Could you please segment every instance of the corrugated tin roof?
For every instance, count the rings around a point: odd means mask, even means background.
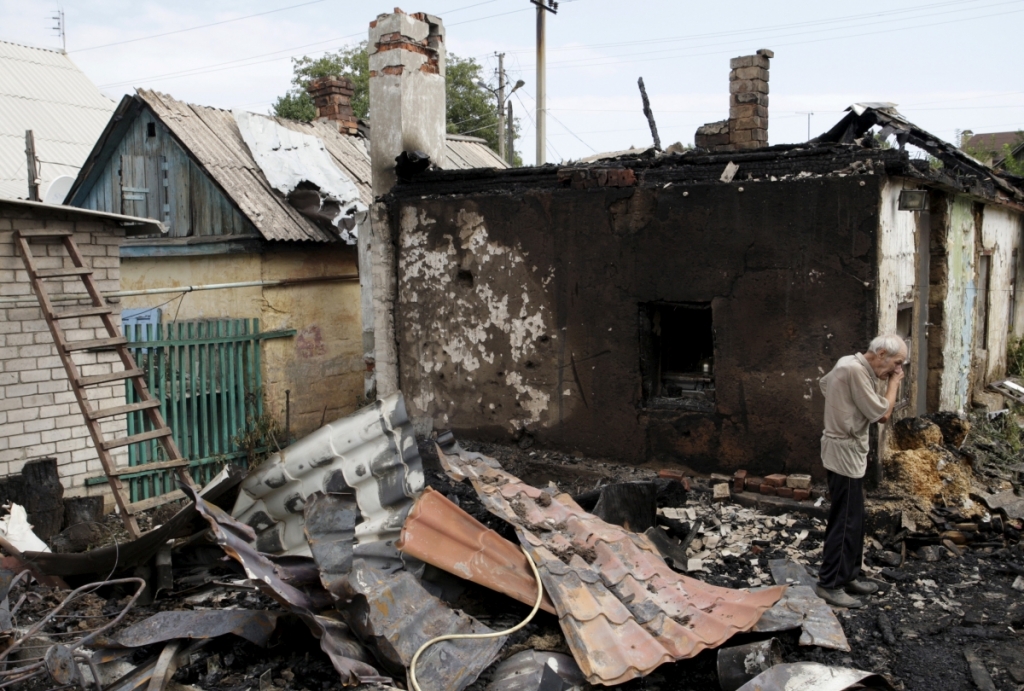
[[[40,160],[41,195],[53,180],[60,175],[76,175],[115,109],[116,103],[104,96],[64,53],[0,41],[0,198],[24,198],[28,196],[25,145],[25,131],[33,129],[37,155]]]
[[[560,625],[577,662],[591,684],[613,685],[646,675],[661,664],[694,656],[704,649],[718,647],[736,633],[750,630],[765,611],[781,599],[785,586],[750,592],[713,586],[674,572],[646,537],[607,523],[583,510],[566,494],[555,496],[526,484],[501,469],[497,461],[477,453],[468,453],[456,446],[438,450],[442,465],[454,480],[470,479],[487,510],[512,524],[538,566],[545,589],[557,608]]]
[[[312,494],[319,492],[353,494],[363,519],[354,529],[353,557],[366,559],[376,568],[389,572],[401,567],[401,557],[393,545],[398,538],[405,518],[424,486],[422,463],[402,394],[398,392],[337,421],[328,424],[272,456],[250,473],[243,482],[232,515],[253,528],[257,536],[256,544],[261,553],[311,555],[304,530],[304,509]]]
[[[189,104],[157,91],[138,89],[136,98],[150,109],[267,240],[329,242],[337,239],[335,235],[321,228],[297,211],[283,195],[273,189],[243,140],[233,113],[224,109]],[[362,202],[367,205],[373,201],[368,143],[363,137],[341,134],[333,123],[320,121],[309,123],[261,115],[292,131],[320,138],[335,164],[356,184]],[[447,169],[508,167],[481,139],[449,134]],[[106,142],[102,140],[93,148],[92,158],[99,158]],[[115,128],[108,126],[104,139],[114,135]],[[75,185],[76,190],[84,181],[80,178]]]

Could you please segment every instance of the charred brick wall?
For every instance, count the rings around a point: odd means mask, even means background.
[[[540,445],[632,462],[673,460],[703,471],[749,468],[753,472],[820,471],[818,452],[823,406],[818,380],[843,355],[862,349],[874,334],[879,177],[857,175],[734,183],[653,184],[642,181],[636,186],[547,185],[517,191],[493,182],[490,190],[429,196],[412,192],[390,200],[388,210],[397,246],[398,291],[396,317],[401,384],[414,416],[464,437],[506,440],[528,434]],[[644,304],[710,304],[714,336],[714,404],[707,412],[652,407],[643,392],[641,313]]]

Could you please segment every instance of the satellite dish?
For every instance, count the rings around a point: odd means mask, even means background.
[[[50,184],[43,198],[44,203],[56,205],[62,205],[76,178],[68,175],[62,175],[55,178]]]

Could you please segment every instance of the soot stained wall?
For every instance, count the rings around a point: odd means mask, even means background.
[[[880,175],[770,182],[708,183],[659,187],[533,190],[516,194],[496,187],[494,193],[393,200],[389,208],[398,246],[398,296],[396,311],[401,384],[414,414],[465,437],[504,440],[525,430],[542,445],[631,462],[653,459],[686,463],[696,470],[820,471],[818,450],[824,404],[817,381],[842,355],[862,350],[873,335]],[[716,404],[713,414],[648,408],[643,401],[639,305],[652,302],[711,303],[715,337]]]

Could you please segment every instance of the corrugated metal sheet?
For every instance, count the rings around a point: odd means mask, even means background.
[[[427,487],[414,505],[402,529],[400,541],[396,545],[400,551],[455,575],[509,596],[532,607],[536,601],[538,585],[525,556],[518,547],[485,526],[431,487]],[[542,598],[541,607],[550,613],[557,613],[546,593]]]
[[[438,452],[443,466],[454,480],[469,478],[488,510],[512,524],[539,567],[544,586],[558,610],[561,627],[576,660],[591,684],[615,685],[645,675],[664,663],[692,657],[704,649],[718,647],[736,633],[750,630],[765,611],[781,598],[786,588],[781,586],[750,592],[712,586],[672,571],[646,537],[607,523],[582,510],[567,494],[555,496],[526,484],[502,470],[495,460],[454,447]]]
[[[273,189],[243,141],[234,116],[230,111],[185,103],[159,92],[139,89],[137,93],[249,219],[266,239],[328,241],[336,239],[298,213],[281,194]],[[320,138],[335,163],[358,188],[360,200],[368,206],[372,201],[371,173],[368,143],[363,138],[341,134],[332,122],[306,123],[261,115],[290,130]],[[449,135],[447,169],[508,167],[505,163],[479,138]]]
[[[492,630],[467,614],[455,611],[429,593],[408,570],[385,574],[356,558],[348,580],[348,592],[336,593],[349,603],[345,607],[346,620],[362,641],[373,641],[379,660],[396,676],[409,666],[416,651],[426,642],[441,635],[460,634],[490,634]],[[507,636],[442,641],[426,649],[417,662],[416,672],[420,686],[427,691],[438,689],[460,691],[470,684],[492,663],[507,640]]]
[[[253,528],[258,550],[266,553],[312,555],[304,531],[304,511],[308,498],[315,493],[339,494],[354,493],[362,520],[353,530],[355,541],[353,556],[367,559],[374,567],[388,572],[401,567],[401,557],[394,547],[406,516],[424,487],[422,464],[402,394],[398,392],[318,430],[269,458],[243,481],[232,515]]]
[[[105,97],[64,53],[0,41],[0,198],[26,198],[28,193],[25,147],[25,130],[33,130],[40,165],[41,193],[45,192],[51,181],[61,175],[76,175],[115,109],[116,103]]]

